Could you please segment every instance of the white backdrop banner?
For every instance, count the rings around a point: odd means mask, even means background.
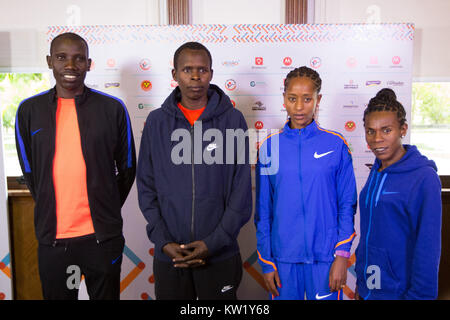
[[[0,300],[11,300],[12,296],[10,254],[9,237],[8,214],[7,191],[7,185],[4,162],[3,140],[2,133],[2,120],[0,116]]]
[[[177,84],[171,78],[174,51],[184,42],[195,41],[203,43],[212,53],[214,76],[212,82],[222,88],[230,97],[236,107],[243,112],[249,127],[255,129],[255,143],[250,147],[254,153],[258,143],[273,129],[282,128],[286,120],[286,111],[283,105],[283,81],[289,71],[297,67],[305,65],[316,70],[322,78],[322,95],[318,121],[322,127],[340,132],[348,141],[353,154],[354,167],[359,192],[364,184],[374,157],[365,142],[362,115],[369,100],[383,87],[391,87],[405,107],[410,121],[414,24],[386,24],[368,25],[364,24],[256,25],[236,25],[126,26],[104,26],[48,27],[48,41],[63,32],[75,32],[85,38],[89,45],[93,66],[86,79],[87,86],[121,98],[126,104],[131,118],[136,146],[138,151],[145,121],[148,113],[159,107]],[[121,299],[154,299],[154,281],[152,269],[153,245],[147,238],[145,227],[146,223],[138,206],[136,187],[133,188],[123,208],[125,246],[121,284]],[[244,277],[238,293],[239,299],[268,299],[268,293],[264,288],[261,270],[257,262],[255,229],[252,218],[239,235],[244,271]],[[355,258],[353,253],[349,263],[347,285],[344,291],[346,299],[354,297],[355,279],[354,264]],[[359,234],[359,214],[355,219],[355,228]],[[352,254],[358,242],[358,237],[354,241]]]

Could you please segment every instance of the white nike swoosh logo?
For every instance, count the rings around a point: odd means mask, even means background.
[[[213,144],[209,144],[206,149],[207,151],[211,151],[217,148],[217,146],[214,142]]]
[[[333,150],[325,153],[319,154],[318,155],[316,151],[314,154],[314,158],[318,159],[327,155],[335,151]]]
[[[317,299],[315,300],[320,300],[328,297],[332,295],[332,293],[328,294],[329,295],[319,296],[318,292],[315,297]]]
[[[221,290],[222,294],[223,293],[233,288],[233,286],[231,285],[227,285],[229,286],[224,286]]]

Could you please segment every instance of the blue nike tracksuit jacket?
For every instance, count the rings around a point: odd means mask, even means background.
[[[257,232],[257,251],[264,274],[275,270],[277,261],[287,263],[299,263],[332,262],[336,250],[350,251],[354,234],[354,216],[356,209],[357,193],[351,155],[345,139],[338,133],[320,128],[315,121],[303,129],[291,129],[288,122],[279,133],[269,136],[260,147],[256,171],[256,204],[255,221]]]
[[[356,253],[356,265],[357,283],[359,295],[365,299],[436,299],[438,291],[438,271],[441,248],[441,185],[434,161],[428,159],[419,152],[415,146],[405,145],[406,153],[400,160],[378,173],[381,163],[377,158],[366,183],[360,194],[360,221],[361,237]]]

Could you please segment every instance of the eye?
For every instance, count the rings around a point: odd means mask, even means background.
[[[289,96],[288,101],[292,103],[296,102],[296,98],[292,97],[290,97]]]
[[[311,102],[312,100],[312,98],[306,97],[305,99],[304,97],[304,102],[307,103]]]
[[[384,130],[383,128],[383,132],[388,134],[389,133],[392,131],[390,128],[385,128]]]
[[[374,134],[374,130],[370,129],[367,129],[366,131],[366,135],[373,135]]]
[[[185,73],[189,73],[190,72],[190,68],[186,67],[187,68],[183,68],[182,71],[183,72]]]
[[[56,55],[56,59],[60,61],[63,60],[64,60],[65,56],[63,55]]]

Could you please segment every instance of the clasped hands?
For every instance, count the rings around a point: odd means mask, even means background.
[[[167,256],[171,258],[175,268],[186,268],[197,267],[205,265],[207,256],[209,255],[208,249],[204,241],[195,241],[187,244],[169,243],[164,246],[162,250]]]

